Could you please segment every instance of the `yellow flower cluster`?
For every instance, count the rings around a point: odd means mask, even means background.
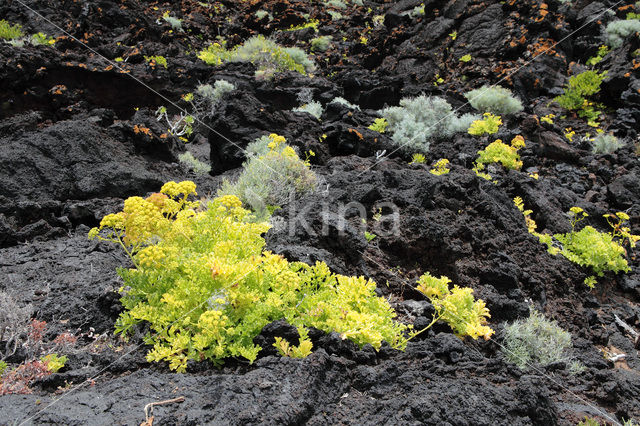
[[[226,196],[218,197],[217,199],[221,205],[230,209],[243,207],[242,206],[242,202],[241,201],[237,196],[233,195],[224,195]]]
[[[129,245],[143,244],[153,236],[159,234],[163,228],[166,228],[166,220],[158,208],[152,203],[140,197],[131,197],[125,200],[123,212],[125,217],[125,226],[126,234],[124,238],[124,242]]]
[[[125,219],[123,213],[119,213],[115,214],[111,214],[107,215],[101,220],[100,224],[100,228],[109,227],[115,229],[123,229],[125,224]]]
[[[165,259],[166,255],[164,250],[160,247],[154,245],[143,248],[137,255],[137,258],[139,262],[140,267],[145,268],[150,268],[158,265]]]
[[[195,182],[189,181],[183,181],[179,183],[173,182],[175,181],[171,181],[164,184],[161,189],[161,193],[165,194],[171,197],[177,198],[182,193],[185,199],[189,194],[197,195]]]
[[[444,158],[439,160],[433,165],[433,167],[430,171],[431,174],[438,175],[442,175],[446,174],[450,172],[450,168],[448,167],[449,163],[449,159]]]
[[[224,329],[226,327],[228,320],[227,316],[218,310],[208,310],[200,315],[198,322],[198,326],[204,330],[205,330],[207,334],[220,334],[220,330]]]
[[[271,142],[267,145],[269,149],[274,150],[280,146],[281,144],[285,144],[286,142],[286,138],[280,135],[273,133],[268,136],[271,140]]]

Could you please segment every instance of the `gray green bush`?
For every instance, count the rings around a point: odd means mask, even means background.
[[[614,152],[625,145],[624,142],[619,140],[618,138],[611,134],[600,133],[593,139],[592,144],[592,152],[595,154],[610,154]]]
[[[570,371],[577,372],[584,368],[577,362],[572,360],[570,352],[572,347],[571,334],[562,329],[556,322],[546,319],[544,315],[531,307],[529,318],[522,320],[517,320],[510,324],[505,326],[505,332],[503,354],[508,361],[514,363],[521,369],[525,370],[529,369],[531,364],[547,365],[558,362],[565,362],[569,364]]]
[[[247,146],[246,151],[248,158],[239,177],[234,183],[225,180],[217,195],[235,195],[245,204],[249,206],[261,217],[267,215],[270,208],[283,205],[288,201],[291,194],[305,194],[315,191],[317,184],[317,178],[307,162],[301,159],[291,147],[285,143],[276,143],[274,138],[270,136],[263,136]]]
[[[387,129],[391,134],[393,142],[407,153],[428,152],[430,144],[433,140],[448,138],[459,132],[466,132],[473,121],[481,118],[477,115],[469,114],[457,116],[448,102],[441,98],[422,95],[414,98],[402,98],[399,106],[382,109],[380,113],[389,123]]]
[[[630,19],[628,20],[619,20],[611,22],[606,27],[605,31],[607,38],[607,44],[613,48],[618,48],[622,46],[624,42],[624,39],[635,33],[640,32],[640,19]]]
[[[260,35],[248,39],[242,44],[228,50],[223,43],[213,43],[198,54],[198,58],[210,65],[216,66],[228,62],[250,62],[256,65],[258,75],[267,77],[276,72],[288,71],[295,71],[305,74],[313,71],[315,66],[302,49],[295,47],[284,48],[275,42]]]
[[[330,45],[332,38],[331,36],[320,36],[311,40],[311,51],[315,52],[320,51],[318,52],[323,52],[327,50],[330,46]]]
[[[349,109],[360,110],[360,106],[351,103],[345,99],[341,97],[336,97],[329,102],[330,103],[336,103],[341,104],[349,108]]]
[[[512,114],[523,110],[523,106],[520,100],[514,97],[509,89],[498,86],[486,86],[473,90],[464,95],[467,99],[473,108],[482,113],[488,112],[497,115],[501,115]]]

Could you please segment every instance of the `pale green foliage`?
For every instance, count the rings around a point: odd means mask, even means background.
[[[329,102],[331,103],[338,103],[343,105],[349,108],[350,109],[360,110],[360,107],[351,103],[345,99],[341,97],[336,97]]]
[[[191,152],[187,151],[187,152],[180,154],[178,158],[181,164],[185,165],[188,169],[193,171],[196,175],[200,175],[208,173],[211,171],[211,166],[195,158]]]
[[[323,108],[321,103],[316,101],[312,101],[293,109],[293,111],[300,112],[305,112],[313,116],[317,119],[320,120],[323,112]]]
[[[346,9],[347,6],[346,5],[342,0],[329,0],[323,3],[327,7],[332,7],[340,9]]]
[[[296,71],[302,74],[314,71],[315,66],[305,53],[305,52],[298,48],[285,48],[278,45],[273,41],[268,39],[261,35],[250,38],[243,44],[229,50],[219,43],[214,43],[204,50],[199,53],[198,57],[206,63],[210,65],[220,65],[226,62],[250,62],[256,65],[259,72],[268,74],[269,73],[287,71]]]
[[[565,350],[570,346],[571,340],[570,334],[563,330],[553,321],[548,320],[536,310],[532,309],[529,317],[525,320],[519,320],[505,327],[504,354],[509,361],[515,363],[521,368],[526,368],[531,361],[546,364],[563,360]]]
[[[625,145],[624,142],[619,140],[618,138],[611,134],[600,133],[593,139],[592,144],[592,152],[595,154],[610,154],[621,148]]]
[[[0,377],[1,377],[3,373],[4,373],[8,366],[9,365],[5,362],[0,360]]]
[[[330,36],[320,36],[311,40],[311,51],[315,52],[319,51],[320,52],[325,52],[330,46],[331,41],[332,37]]]
[[[317,177],[306,162],[299,158],[294,149],[284,143],[284,138],[274,135],[261,137],[247,147],[248,160],[243,166],[243,170],[235,183],[224,181],[218,195],[235,195],[245,204],[250,206],[261,216],[266,215],[269,208],[284,205],[289,199],[290,194],[302,194],[314,192],[317,185]],[[282,142],[274,142],[277,137],[282,138]]]
[[[268,11],[264,10],[260,10],[256,11],[255,14],[254,14],[258,20],[262,20],[264,18],[268,16],[270,21],[273,19],[271,14]]]
[[[540,313],[532,307],[529,318],[522,320],[517,320],[511,324],[505,326],[504,345],[502,352],[508,361],[514,363],[521,369],[525,370],[530,368],[530,364],[537,364],[546,365],[557,362],[571,362],[571,357],[568,352],[572,348],[571,335],[558,326],[556,322],[548,320]]]
[[[521,101],[513,96],[510,90],[499,86],[482,86],[482,87],[471,91],[465,94],[471,106],[482,113],[503,114],[511,114],[522,111],[523,107]]]
[[[162,19],[166,22],[170,24],[173,30],[179,31],[183,32],[184,31],[182,27],[182,21],[178,18],[170,16],[169,11],[167,11],[162,15]]]
[[[296,64],[300,64],[304,69],[305,73],[309,73],[315,71],[315,65],[305,52],[305,51],[298,47],[288,47],[283,49],[291,58]]]
[[[266,324],[278,320],[285,320],[300,330],[304,327],[314,327],[327,332],[336,332],[360,345],[370,344],[378,350],[385,340],[394,348],[403,349],[407,342],[403,334],[408,327],[395,321],[395,314],[386,299],[375,296],[376,283],[361,277],[349,277],[333,274],[325,264],[319,262],[312,266],[301,263],[290,263],[281,256],[264,251],[265,242],[261,235],[271,227],[265,222],[256,222],[237,197],[228,195],[209,201],[206,210],[194,210],[197,203],[187,201],[187,197],[196,192],[193,182],[168,182],[161,192],[146,199],[132,197],[125,201],[125,211],[106,216],[99,227],[90,231],[90,239],[109,232],[106,240],[115,242],[128,251],[135,268],[118,270],[125,284],[121,289],[124,310],[116,324],[116,332],[126,335],[137,323],[147,323],[150,330],[144,341],[153,347],[147,355],[147,361],[168,361],[170,368],[184,373],[188,360],[200,361],[207,359],[217,364],[229,357],[243,357],[253,363],[261,348],[252,342]],[[295,354],[304,355],[311,349],[302,331],[302,341]],[[292,356],[292,348],[283,348]]]
[[[196,94],[207,100],[212,104],[216,104],[218,102],[227,94],[236,89],[235,85],[224,80],[216,80],[213,86],[209,84],[202,84],[198,86],[196,90]]]
[[[413,18],[417,18],[425,15],[425,6],[423,2],[421,5],[417,6],[409,12],[409,15]]]
[[[0,39],[7,40],[12,40],[17,39],[23,37],[22,27],[18,24],[12,25],[6,20],[0,20]]]
[[[409,152],[419,151],[424,153],[428,152],[431,141],[450,137],[459,132],[466,131],[471,123],[479,117],[469,114],[457,117],[450,104],[444,99],[437,97],[429,97],[422,95],[415,98],[403,98],[400,102],[400,106],[382,109],[381,114],[389,123],[389,129],[392,133],[392,140],[402,149]]]
[[[618,48],[622,46],[624,42],[624,39],[635,33],[640,32],[640,19],[630,19],[628,20],[619,20],[611,22],[608,24],[605,31],[607,35],[607,44],[613,48]]]

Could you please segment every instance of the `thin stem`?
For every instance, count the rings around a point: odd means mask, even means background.
[[[407,340],[407,342],[411,340],[426,330],[427,330],[431,327],[440,319],[442,315],[441,314],[439,315],[434,314],[432,322],[427,326],[426,327],[410,336]]]

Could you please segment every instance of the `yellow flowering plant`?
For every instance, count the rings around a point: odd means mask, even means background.
[[[386,299],[375,295],[376,283],[363,277],[350,277],[333,274],[324,263],[319,262],[312,266],[296,262],[289,262],[281,256],[264,251],[265,242],[262,236],[270,227],[269,223],[257,221],[235,195],[220,196],[209,202],[205,208],[196,208],[196,202],[188,201],[188,196],[196,191],[192,182],[170,183],[165,184],[160,194],[146,198],[132,197],[126,201],[124,211],[104,218],[99,228],[94,228],[89,236],[120,244],[131,257],[134,267],[118,269],[125,285],[120,289],[124,311],[116,322],[116,332],[126,336],[136,324],[147,323],[150,330],[144,341],[152,347],[147,356],[148,361],[167,361],[171,369],[184,372],[188,361],[209,360],[218,365],[227,357],[242,357],[253,362],[261,349],[252,342],[266,324],[282,318],[300,330],[311,326],[327,332],[335,331],[359,345],[370,344],[378,350],[384,340],[395,348],[402,349],[406,346],[405,332],[409,327],[395,321],[395,314]],[[300,331],[301,337],[298,347],[292,347],[280,339],[277,343],[280,351],[286,356],[306,356],[312,349],[304,331]]]
[[[450,168],[448,167],[450,163],[448,159],[443,158],[443,159],[438,160],[437,162],[433,164],[433,168],[430,171],[431,174],[438,175],[442,175],[446,174],[450,172]]]
[[[435,312],[432,322],[425,328],[411,334],[411,339],[429,328],[439,320],[446,322],[458,337],[471,336],[474,340],[482,336],[486,341],[495,333],[487,324],[487,318],[490,318],[490,313],[483,300],[475,300],[472,289],[468,287],[460,287],[454,284],[453,288],[448,288],[451,281],[448,277],[444,276],[437,278],[427,272],[420,277],[416,289],[427,297],[435,308]]]
[[[475,163],[474,171],[477,175],[491,181],[492,177],[488,174],[483,172],[487,164],[496,163],[501,163],[506,169],[520,170],[523,164],[519,156],[518,151],[525,146],[524,138],[520,135],[513,138],[510,145],[503,143],[502,140],[498,139],[491,143],[483,150],[478,151],[479,156]]]
[[[636,241],[640,240],[640,236],[632,235],[629,228],[625,225],[629,217],[625,212],[604,215],[612,228],[611,232],[601,232],[590,226],[586,226],[579,231],[576,230],[577,224],[589,216],[581,207],[572,207],[569,212],[572,229],[570,233],[549,234],[536,232],[536,223],[530,216],[533,211],[524,209],[524,204],[521,197],[517,197],[513,199],[517,208],[523,213],[529,233],[535,235],[542,243],[547,245],[549,253],[553,255],[561,254],[569,260],[582,266],[589,267],[598,277],[602,277],[606,271],[610,271],[615,273],[631,271],[625,257],[626,251],[622,244],[628,242],[630,247],[634,247]],[[595,276],[589,276],[583,281],[588,287],[593,288],[596,282]]]
[[[386,129],[389,124],[387,120],[384,118],[376,118],[373,123],[369,126],[368,125],[368,129],[381,133],[385,133]]]
[[[483,113],[484,118],[480,120],[473,121],[468,129],[468,133],[475,136],[481,136],[485,134],[495,134],[499,129],[499,127],[502,123],[501,117],[494,115],[490,113]]]

